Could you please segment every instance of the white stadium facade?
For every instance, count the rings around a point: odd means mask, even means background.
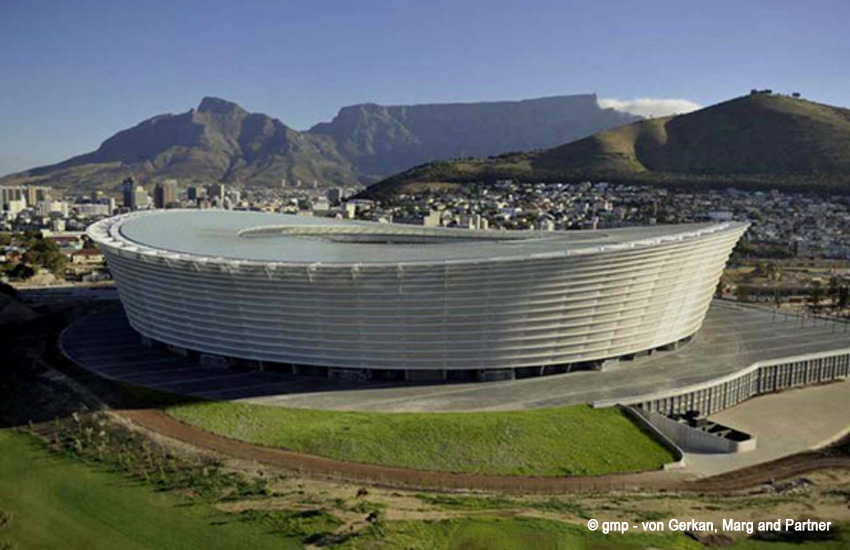
[[[334,378],[477,379],[488,380],[600,367],[605,361],[673,348],[699,331],[728,257],[748,225],[735,222],[671,225],[592,231],[483,231],[388,224],[250,212],[164,210],[134,213],[103,220],[89,227],[88,234],[106,255],[131,326],[146,340],[210,363],[248,363],[268,369],[327,373]]]

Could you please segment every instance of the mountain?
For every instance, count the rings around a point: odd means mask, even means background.
[[[639,117],[599,107],[595,95],[577,95],[519,101],[403,106],[357,105],[343,108],[331,122],[319,124],[302,133],[265,114],[247,112],[235,103],[211,97],[204,98],[198,107],[185,113],[158,115],[109,138],[95,151],[55,164],[0,178],[0,185],[43,184],[80,191],[96,188],[116,190],[125,177],[132,176],[143,183],[162,178],[177,178],[186,183],[220,181],[229,183],[279,186],[282,180],[316,181],[337,186],[369,183],[426,161],[472,155],[488,155],[547,147],[630,122]]]
[[[777,94],[755,93],[682,115],[640,121],[553,148],[529,153],[426,164],[389,178],[367,189],[363,195],[373,197],[435,186],[494,181],[509,178],[526,181],[569,181],[596,180],[673,185],[784,187],[792,189],[850,191],[850,110]]]
[[[167,114],[154,117],[109,138],[94,152],[75,157],[58,164],[34,169],[0,179],[1,184],[42,183],[58,187],[84,189],[108,186],[117,187],[125,176],[133,176],[142,182],[155,178],[178,178],[184,181],[218,181],[280,185],[281,179],[312,181],[317,180],[338,183],[355,183],[357,179],[349,162],[339,154],[332,139],[325,136],[307,134],[291,129],[278,120],[262,114],[249,113],[234,103],[215,98],[205,97],[197,108],[178,115]]]
[[[316,125],[309,132],[314,135],[325,135],[333,138],[342,154],[351,160],[359,174],[369,180],[389,175],[428,161],[465,157],[486,156],[515,151],[528,151],[552,146],[588,136],[602,129],[612,128],[641,119],[636,116],[611,109],[599,108],[595,93],[514,101],[387,106],[363,104],[343,108],[331,122]]]

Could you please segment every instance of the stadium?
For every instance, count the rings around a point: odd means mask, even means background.
[[[735,222],[670,225],[591,231],[487,231],[388,224],[250,212],[170,210],[139,212],[102,220],[90,227],[87,233],[104,253],[112,270],[129,323],[149,344],[160,343],[181,354],[195,356],[206,364],[253,364],[265,369],[327,374],[337,379],[490,380],[600,368],[606,361],[674,348],[700,330],[726,260],[748,225]]]

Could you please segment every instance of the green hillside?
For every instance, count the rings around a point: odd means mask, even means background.
[[[781,187],[794,189],[850,191],[850,110],[790,97],[770,94],[752,94],[683,115],[640,121],[557,147],[530,153],[506,155],[484,159],[467,159],[423,165],[375,184],[365,192],[368,197],[416,190],[429,186],[513,178],[526,181],[574,181],[583,179],[670,185]]]
[[[31,436],[0,428],[0,509],[11,522],[0,530],[0,549],[123,550],[148,550],[159,549],[206,550],[242,548],[295,550],[302,547],[296,540],[273,535],[260,526],[232,520],[209,504],[192,501],[174,492],[158,491],[113,472],[91,468],[69,457],[47,453],[41,442]]]
[[[345,461],[435,471],[506,475],[560,476],[565,475],[596,475],[657,469],[674,460],[673,455],[617,409],[594,409],[584,406],[505,412],[467,413],[382,413],[310,410],[225,402],[198,402],[171,406],[165,410],[179,420],[217,434],[261,445],[288,449]]]

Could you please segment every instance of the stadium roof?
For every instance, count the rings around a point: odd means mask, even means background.
[[[740,227],[745,224],[734,222],[667,225],[591,231],[486,231],[391,224],[266,213],[214,210],[157,210],[134,213],[99,222],[90,228],[90,235],[97,241],[150,253],[174,254],[236,261],[308,264],[350,264],[472,261],[589,254],[694,239],[708,234]]]

